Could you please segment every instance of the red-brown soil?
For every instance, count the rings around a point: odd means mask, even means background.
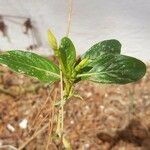
[[[82,96],[84,100],[73,98],[69,101],[65,107],[65,128],[64,133],[71,143],[73,150],[146,150],[150,150],[150,67],[149,67],[146,75],[140,82],[124,85],[99,85],[84,81],[75,85],[75,90]],[[57,84],[49,86],[48,85],[44,85],[32,79],[13,73],[4,67],[0,67],[0,149],[10,150],[14,147],[18,147],[24,143],[42,128],[45,124],[49,124],[52,114],[52,103],[59,95],[59,85]],[[37,135],[23,150],[44,150],[47,144],[48,134],[51,128],[45,128],[42,133]],[[28,120],[27,128],[23,129],[18,124],[24,119]],[[54,144],[50,144],[47,150],[55,150],[56,148]],[[9,128],[13,126],[13,130]],[[12,148],[7,148],[12,146]]]

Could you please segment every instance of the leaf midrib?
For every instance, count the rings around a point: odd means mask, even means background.
[[[81,77],[94,75],[100,75],[98,74],[108,73],[106,70],[105,72],[103,71],[104,72],[91,73],[85,73],[77,75],[77,77]],[[117,71],[109,71],[109,73],[111,73],[115,72]]]
[[[55,76],[59,79],[61,77],[57,74],[46,70],[30,65],[26,64],[19,62],[19,63],[30,67],[35,69],[49,73]],[[12,60],[10,60],[16,63],[18,63],[18,61]]]
[[[109,74],[106,72],[99,72],[101,73],[97,73],[85,74],[80,74],[76,77],[81,77],[88,76],[89,77],[93,75],[99,75],[105,73]],[[121,80],[122,78],[123,80],[123,78],[116,76],[117,78]],[[135,80],[133,80],[128,78],[128,80],[131,82]],[[92,79],[91,81],[96,81]],[[110,73],[110,72],[109,71],[109,73]],[[111,71],[111,73],[112,73],[112,72]],[[103,81],[103,80],[102,79],[102,81]]]

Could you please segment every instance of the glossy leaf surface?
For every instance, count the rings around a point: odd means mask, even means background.
[[[137,81],[143,77],[146,71],[146,67],[144,63],[141,61],[135,58],[127,56],[116,54],[117,55],[111,54],[104,54],[98,58],[94,61],[88,64],[88,66],[84,66],[84,67],[81,71],[81,73],[77,76],[80,77],[82,79],[90,80],[94,82],[105,83],[109,83],[124,84]]]
[[[121,44],[118,40],[112,39],[110,40],[106,40],[98,43],[94,45],[84,54],[83,53],[82,59],[85,58],[94,59],[100,56],[105,53],[107,53],[120,54],[121,50]]]
[[[7,65],[10,69],[16,72],[31,76],[36,78],[40,80],[41,81],[49,83],[55,82],[55,81],[59,80],[59,69],[57,66],[47,59],[36,54],[30,52],[26,52],[17,50],[15,51],[9,51],[4,53],[0,55],[0,63],[3,64]]]
[[[59,46],[60,56],[62,61],[66,72],[69,74],[71,74],[74,68],[74,67],[76,60],[76,53],[75,48],[72,42],[68,37],[65,37],[61,39],[60,48]]]

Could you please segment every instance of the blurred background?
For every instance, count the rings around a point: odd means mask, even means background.
[[[148,0],[114,0],[110,1],[100,0],[74,0],[73,5],[73,10],[71,28],[70,36],[75,44],[78,53],[82,53],[88,49],[93,43],[101,41],[106,39],[110,39],[114,38],[119,40],[122,44],[122,49],[124,54],[131,55],[146,61],[150,60],[149,50],[150,36],[150,1]],[[55,34],[58,40],[64,35],[66,29],[67,23],[68,5],[67,0],[42,0],[44,1],[36,0],[15,0],[15,2],[12,0],[0,0],[0,12],[1,20],[5,25],[6,30],[5,37],[3,37],[3,32],[0,38],[0,50],[15,49],[25,49],[30,48],[36,49],[37,52],[45,55],[49,55],[47,40],[47,30],[50,28]],[[25,26],[31,28],[27,21],[29,19],[32,26],[32,32],[28,31],[26,34],[25,30]]]
[[[71,23],[71,28],[69,36],[73,41],[77,51],[78,55],[82,54],[94,44],[94,43],[108,39],[118,39],[122,44],[122,54],[132,56],[142,60],[147,64],[147,72],[143,79],[135,83],[124,85],[100,85],[84,81],[75,85],[75,90],[83,97],[84,101],[79,100],[76,98],[72,98],[65,107],[65,125],[64,134],[70,142],[73,150],[150,150],[150,71],[149,67],[150,57],[150,0],[73,0],[73,9]],[[49,142],[49,134],[52,128],[48,127],[52,117],[52,102],[60,96],[59,84],[50,85],[44,85],[33,79],[13,72],[3,66],[0,66],[0,150],[46,150],[57,150],[59,143]],[[47,37],[47,30],[51,29],[59,41],[65,34],[67,26],[68,12],[68,0],[0,0],[0,51],[14,50],[17,49],[31,51],[48,57],[53,60],[52,51],[48,46]]]

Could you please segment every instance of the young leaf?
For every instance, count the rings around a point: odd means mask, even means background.
[[[146,71],[146,67],[144,63],[141,61],[135,58],[127,56],[116,54],[103,54],[96,60],[92,62],[87,66],[84,67],[81,72],[77,77],[83,79],[90,80],[94,82],[105,83],[109,83],[124,84],[137,81],[143,77]]]
[[[50,46],[53,50],[57,50],[57,42],[55,36],[53,34],[49,29],[48,32],[48,42]]]
[[[61,39],[60,48],[59,46],[60,56],[64,66],[65,72],[69,74],[70,76],[72,72],[76,61],[76,53],[75,48],[72,42],[68,37],[65,37]]]
[[[49,83],[55,82],[55,81],[59,80],[59,69],[57,66],[47,59],[36,54],[30,52],[26,52],[17,50],[15,51],[8,51],[0,55],[0,63],[3,64],[7,65],[10,69],[19,73],[20,73],[31,76],[37,78],[41,81]]]
[[[118,40],[112,39],[110,40],[106,40],[98,43],[94,45],[84,54],[83,53],[82,59],[85,58],[94,59],[103,54],[106,53],[120,54],[121,50],[121,44]]]

